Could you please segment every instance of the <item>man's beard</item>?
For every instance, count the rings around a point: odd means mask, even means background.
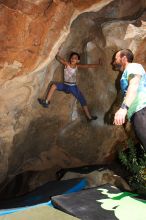
[[[115,64],[117,63],[113,64],[113,69],[116,71],[122,71],[122,65],[120,64]]]

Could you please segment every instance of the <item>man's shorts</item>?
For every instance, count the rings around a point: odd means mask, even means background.
[[[69,85],[62,83],[56,83],[55,85],[57,86],[57,90],[60,91],[64,91],[66,93],[71,93],[75,98],[76,96],[76,99],[80,102],[81,106],[86,106],[87,104],[85,99],[81,92],[77,86],[78,85]]]

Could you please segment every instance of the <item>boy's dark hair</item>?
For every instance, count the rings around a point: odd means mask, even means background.
[[[78,58],[79,61],[80,59],[80,55],[78,53],[74,52],[72,52],[69,57],[69,62],[71,60],[72,56],[76,55]]]
[[[126,56],[126,57],[128,61],[128,62],[132,63],[134,58],[134,56],[131,50],[129,49],[124,49],[120,50],[120,57]]]

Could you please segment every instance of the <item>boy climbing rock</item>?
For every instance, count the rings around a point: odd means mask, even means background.
[[[57,54],[56,59],[61,63],[64,65],[64,82],[62,83],[53,83],[49,91],[48,95],[46,99],[38,99],[39,104],[41,104],[44,108],[48,108],[52,96],[55,91],[55,90],[62,91],[66,93],[71,93],[80,103],[86,116],[88,122],[89,121],[96,120],[97,118],[97,116],[95,116],[91,115],[88,109],[86,100],[85,99],[85,98],[78,87],[76,83],[76,77],[79,68],[97,68],[97,66],[101,65],[101,61],[99,58],[99,63],[97,64],[79,64],[80,60],[80,56],[78,53],[74,52],[70,54],[69,61],[69,62],[59,56],[59,54]]]

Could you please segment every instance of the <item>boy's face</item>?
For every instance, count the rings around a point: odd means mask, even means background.
[[[70,60],[71,65],[72,64],[76,64],[80,62],[80,60],[79,60],[77,55],[73,55]]]

